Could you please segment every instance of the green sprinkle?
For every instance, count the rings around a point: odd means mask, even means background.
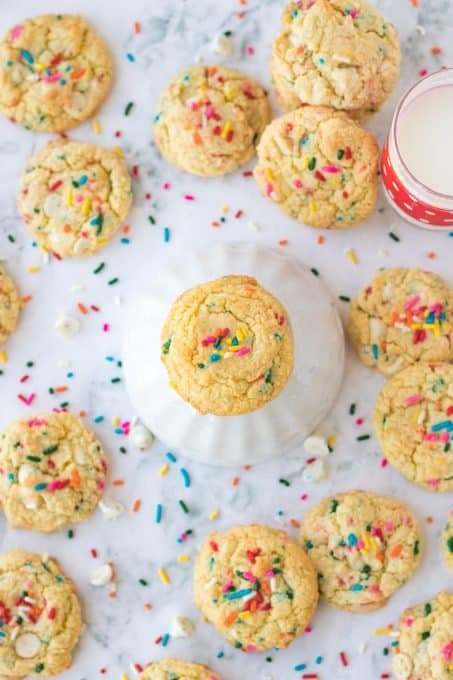
[[[133,102],[130,101],[126,106],[124,111],[124,115],[127,116],[129,115],[134,105]]]
[[[311,172],[312,171],[315,169],[317,161],[315,157],[312,157],[309,162],[308,164],[308,168]]]
[[[204,363],[198,363],[197,366],[200,369],[204,369],[206,367]]]
[[[49,455],[53,453],[58,450],[58,445],[54,444],[56,445],[52,445],[43,450],[43,455]]]
[[[122,380],[121,379],[120,377],[116,377],[111,379],[111,383],[116,384],[114,383],[118,383]]]
[[[44,663],[41,663],[37,664],[34,670],[35,673],[40,673],[44,670],[45,666]]]
[[[141,578],[140,578],[138,582],[143,586],[147,586],[148,584],[148,583],[145,579]]]
[[[396,242],[400,242],[400,237],[393,232],[389,232],[389,237]]]
[[[449,553],[453,553],[453,536],[450,536],[447,540],[447,548],[449,552]]]
[[[420,551],[420,544],[418,540],[417,540],[414,545],[413,551],[414,555],[418,555]]]
[[[291,486],[290,485],[290,482],[287,480],[283,478],[278,479],[279,483],[287,487]]]
[[[330,500],[329,511],[331,513],[335,513],[339,504],[339,502],[335,499]]]
[[[428,631],[426,631],[421,634],[422,641],[423,640],[425,640],[429,638],[430,636],[430,632]]]
[[[365,441],[370,439],[370,435],[368,434],[364,434],[366,435],[361,435],[356,438],[357,441]]]
[[[99,274],[105,267],[105,262],[101,262],[93,271],[93,274]]]
[[[340,294],[339,298],[341,301],[346,302],[350,302],[351,300],[351,298],[347,296],[341,295]]]
[[[26,458],[26,459],[31,461],[34,462],[41,462],[42,459],[38,456],[31,455],[27,455]]]
[[[339,149],[337,152],[337,159],[341,161],[344,156],[344,151],[343,149]]]
[[[424,607],[424,615],[427,616],[432,612],[432,607],[430,603],[426,603]]]
[[[69,539],[73,539],[74,537],[74,532],[71,528],[69,531],[68,529],[68,534],[67,534]]]
[[[313,274],[318,277],[319,275],[319,271],[315,268],[311,268],[310,270],[312,274]]]
[[[8,235],[8,239],[11,243],[15,243],[15,239],[13,235],[9,234]]]
[[[179,504],[185,514],[187,514],[189,513],[189,509],[187,505],[183,500],[179,500]]]
[[[349,415],[354,415],[356,411],[356,404],[352,402],[349,408]]]
[[[149,215],[148,218],[149,222],[153,225],[157,224],[156,223],[156,222],[155,218],[151,215]]]
[[[310,540],[306,540],[308,541],[305,541],[305,548],[309,550],[313,548],[313,544]]]
[[[108,285],[110,286],[114,285],[119,282],[119,278],[117,277],[114,278],[108,281]]]

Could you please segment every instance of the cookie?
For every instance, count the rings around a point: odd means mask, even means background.
[[[0,437],[0,503],[11,526],[15,528],[26,528],[43,532],[51,532],[84,520],[92,514],[104,489],[106,476],[107,462],[101,444],[83,422],[74,415],[66,412],[52,413],[15,420]]]
[[[166,658],[158,662],[153,663],[146,667],[143,672],[138,675],[138,680],[222,680],[215,673],[205,666],[197,664],[170,658]]]
[[[205,66],[200,65],[186,69],[168,83],[161,94],[153,128],[155,142],[163,156],[171,163],[180,169],[193,174],[212,177],[225,174],[234,171],[254,156],[259,138],[270,119],[270,110],[266,93],[256,81],[237,71],[223,66]]]
[[[392,466],[412,482],[433,491],[453,491],[453,364],[431,364],[419,363],[406,368],[390,379],[382,389],[376,401],[373,418],[373,424],[380,444],[386,458]]]
[[[131,181],[124,158],[114,151],[95,145],[60,139],[47,144],[30,158],[22,174],[17,201],[19,211],[33,238],[42,250],[56,254],[59,258],[91,255],[108,241],[126,217],[132,201]]]
[[[301,541],[317,569],[320,594],[332,606],[355,613],[362,613],[379,609],[387,603],[391,595],[412,577],[419,564],[421,555],[421,535],[417,520],[407,508],[397,500],[370,492],[356,490],[337,494],[318,503],[304,516],[301,531]]]
[[[2,621],[0,647],[0,675],[8,677],[46,677],[58,675],[70,667],[72,662],[72,654],[83,630],[80,606],[73,583],[64,573],[56,560],[45,555],[38,555],[15,549],[0,555],[0,617]]]
[[[352,303],[348,329],[351,342],[362,362],[386,376],[390,377],[407,366],[420,362],[453,362],[453,330],[451,321],[453,304],[453,292],[441,277],[434,273],[416,269],[390,268],[380,270],[369,284],[357,296]]]
[[[14,330],[16,326],[19,314],[21,302],[15,286],[13,282],[0,262],[0,344],[5,342],[8,337]]]
[[[379,148],[373,136],[344,113],[327,108],[306,106],[273,121],[266,129],[258,146],[258,163],[253,172],[262,194],[278,204],[284,213],[304,224],[317,228],[330,228],[343,229],[364,221],[374,210],[377,198],[378,182]]]
[[[202,414],[210,413],[218,416],[238,415],[254,411],[278,396],[286,384],[293,370],[293,338],[286,310],[277,299],[259,285],[255,279],[249,276],[231,275],[201,284],[184,292],[173,304],[161,333],[162,345],[162,360],[167,370],[171,385],[179,395]]]
[[[271,62],[271,75],[279,96],[280,103],[285,110],[292,110],[303,104],[327,106],[353,112],[355,116],[364,117],[378,110],[390,95],[396,84],[400,72],[401,52],[396,30],[374,7],[361,0],[301,0],[288,3],[283,13],[282,20],[283,27],[273,44]]]
[[[450,509],[447,523],[443,531],[442,536],[442,540],[443,552],[446,563],[449,568],[453,570],[453,510]]]
[[[432,600],[407,609],[403,612],[399,625],[399,643],[392,661],[392,669],[397,680],[450,680],[453,676],[453,594],[446,592],[441,592]]]
[[[11,28],[0,42],[0,112],[27,129],[42,132],[61,132],[77,125],[95,113],[110,91],[112,77],[112,62],[107,47],[101,39],[79,15],[40,15],[23,21]]]
[[[304,631],[316,608],[318,595],[315,570],[305,551],[283,531],[259,525],[238,526],[224,533],[212,532],[202,545],[195,565],[194,580],[194,600],[202,613],[233,646],[246,652],[259,651],[275,647],[280,649],[285,648]]]

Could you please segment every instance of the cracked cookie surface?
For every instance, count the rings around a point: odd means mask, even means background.
[[[286,311],[279,301],[250,276],[232,275],[201,284],[184,292],[173,304],[161,333],[162,347],[161,358],[168,372],[171,387],[203,415],[208,413],[221,416],[238,415],[256,410],[275,398],[285,386],[293,370],[294,358],[292,333]]]
[[[442,541],[443,553],[447,566],[453,571],[453,510],[449,510],[448,519],[444,529],[442,533]]]
[[[362,289],[352,303],[348,329],[350,339],[359,357],[368,367],[373,368],[388,377],[393,375],[407,366],[419,362],[453,362],[453,330],[451,321],[453,305],[453,292],[441,277],[434,273],[416,269],[390,268],[380,270],[369,284]]]
[[[379,146],[373,136],[344,113],[329,108],[306,106],[273,121],[266,129],[258,146],[258,163],[253,172],[262,194],[275,202],[288,215],[304,224],[317,228],[347,228],[364,220],[373,212],[377,198],[378,182]]]
[[[15,329],[19,315],[21,302],[15,286],[12,280],[0,262],[0,343],[3,343]]]
[[[127,215],[132,200],[131,181],[124,158],[112,150],[94,145],[65,140],[55,140],[47,144],[31,157],[22,173],[17,201],[20,214],[41,249],[54,253],[60,257],[77,257],[91,255],[104,245],[117,230]]]
[[[380,392],[374,409],[373,424],[383,452],[389,463],[409,480],[432,491],[453,491],[453,364],[432,364],[418,363],[403,370],[389,380]]]
[[[213,672],[206,666],[171,658],[167,658],[157,662],[153,663],[146,667],[143,672],[139,674],[139,680],[221,680],[219,676]]]
[[[376,610],[385,605],[392,594],[412,577],[419,564],[421,555],[421,536],[418,522],[411,512],[397,500],[367,491],[353,490],[324,499],[304,515],[301,531],[301,541],[317,569],[320,594],[330,604],[338,608],[358,613]]]
[[[12,550],[0,555],[0,616],[2,620],[2,638],[0,646],[0,674],[7,677],[46,677],[58,675],[70,667],[72,662],[72,653],[81,635],[83,628],[80,607],[73,583],[62,571],[57,561],[47,556],[28,553],[21,550]]]
[[[441,592],[431,600],[405,610],[402,615],[399,624],[399,643],[392,661],[392,668],[397,680],[450,680],[453,676],[453,594],[446,592]]]
[[[389,96],[396,84],[400,71],[401,53],[397,33],[394,27],[371,5],[360,0],[301,0],[288,4],[283,13],[282,20],[283,28],[274,41],[271,60],[271,73],[281,106],[286,110],[292,110],[303,104],[328,106],[338,109],[350,111],[353,116],[364,117],[378,110]]]
[[[22,21],[9,30],[0,43],[0,112],[32,131],[61,132],[79,124],[93,114],[106,97],[110,89],[112,78],[112,62],[107,48],[102,40],[88,25],[82,17],[75,15],[42,15]]]
[[[36,531],[47,532],[54,531],[88,518],[94,510],[105,486],[107,463],[101,444],[83,422],[74,415],[66,412],[52,413],[15,420],[0,436],[0,502],[10,525],[15,528],[28,528]]]
[[[255,155],[257,141],[270,119],[270,110],[266,93],[256,81],[237,71],[223,66],[200,66],[189,67],[170,81],[161,94],[153,127],[154,139],[160,151],[167,160],[178,168],[197,175],[208,176],[222,175],[234,171]]]
[[[285,648],[303,632],[314,612],[318,599],[318,593],[315,570],[305,551],[283,531],[259,525],[238,526],[224,533],[214,532],[209,535],[201,546],[195,565],[194,580],[194,595],[195,603],[204,615],[233,646],[246,652],[259,651],[274,647]]]

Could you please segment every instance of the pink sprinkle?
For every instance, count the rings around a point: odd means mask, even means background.
[[[388,465],[388,460],[386,458],[382,458],[380,464],[381,467],[384,468]]]
[[[201,343],[203,346],[207,346],[215,342],[217,338],[214,336],[206,336],[201,342]]]
[[[247,46],[246,51],[247,55],[251,56],[255,54],[255,51],[253,47],[251,46]]]
[[[266,578],[270,579],[274,577],[275,576],[274,571],[275,570],[271,569],[266,572],[265,573]]]
[[[429,485],[433,487],[437,487],[439,484],[440,480],[438,479],[431,479],[427,481],[428,485]]]
[[[266,188],[266,196],[269,197],[272,195],[273,189],[273,185],[269,183],[267,183]]]
[[[244,356],[251,352],[251,348],[248,346],[243,346],[237,353],[236,351],[236,356]]]
[[[225,592],[226,592],[234,585],[233,580],[229,580],[224,585],[222,589],[224,593]]]
[[[245,647],[245,651],[248,652],[256,651],[257,647],[254,645],[250,644]]]
[[[244,579],[248,580],[249,581],[254,582],[257,580],[255,575],[252,572],[248,571],[244,571],[242,575]]]
[[[102,327],[103,331],[104,332],[108,332],[110,328],[109,324],[108,323],[104,323]]]
[[[445,432],[441,434],[441,440],[444,444],[449,442],[450,438],[449,432]]]
[[[58,480],[58,479],[53,481],[49,484],[47,489],[49,492],[53,492],[53,491],[62,489],[69,485],[69,480]]]
[[[28,427],[40,427],[47,424],[47,421],[44,419],[36,419],[36,418],[28,421]]]
[[[303,183],[302,182],[300,179],[296,179],[293,181],[293,185],[297,188],[299,189],[303,187]]]
[[[11,40],[14,40],[18,38],[22,33],[24,29],[23,25],[18,24],[11,29],[10,34]]]
[[[432,304],[429,308],[429,312],[435,313],[436,314],[440,314],[442,311],[443,305],[440,303],[439,302]]]
[[[437,442],[440,440],[440,436],[436,433],[427,433],[426,435],[425,433],[424,440],[427,441],[433,442]]]
[[[391,522],[386,522],[385,524],[386,530],[390,533],[394,531],[394,524]]]
[[[445,644],[442,648],[442,653],[444,657],[447,661],[451,661],[453,657],[453,641],[449,641],[449,642]]]
[[[309,633],[312,632],[313,628],[311,626],[307,626],[304,630],[305,633]]]
[[[408,618],[403,621],[403,622],[407,627],[411,627],[412,626],[414,622],[414,618]]]
[[[405,304],[405,309],[408,310],[413,308],[420,300],[420,296],[418,295],[409,299]]]
[[[83,195],[81,194],[76,194],[74,198],[75,198],[75,201],[79,203],[83,201]]]
[[[186,194],[184,197],[185,200],[190,201],[194,201],[195,199],[196,198],[192,195]]]
[[[363,418],[358,418],[357,420],[356,418],[356,422],[355,420],[357,426],[358,426],[362,425],[364,421]]]
[[[335,174],[339,172],[341,172],[341,170],[339,167],[331,165],[327,165],[323,167],[322,166],[322,171],[326,172],[327,173]]]
[[[303,501],[307,499],[308,498],[308,494],[304,493],[302,495],[301,493],[300,499]]]
[[[357,17],[360,13],[360,9],[351,9],[349,13],[352,19],[358,18]]]
[[[43,76],[42,79],[45,82],[50,83],[58,81],[60,78],[61,77],[59,73],[58,72],[53,74]]]
[[[33,393],[26,397],[24,395],[20,394],[18,396],[19,399],[28,406],[30,406],[33,402],[37,394]]]
[[[364,542],[362,541],[364,540],[359,540],[357,544],[357,548],[360,550],[364,548],[365,546]]]
[[[428,70],[425,68],[424,68],[419,71],[419,75],[422,77],[424,77],[428,74]]]
[[[170,183],[166,182],[163,185],[163,189],[165,190],[169,190],[170,188]]]
[[[424,397],[423,396],[422,394],[415,394],[405,399],[405,404],[408,405],[413,405],[418,403],[422,401]]]

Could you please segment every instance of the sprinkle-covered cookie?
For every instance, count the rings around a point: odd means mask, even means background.
[[[112,63],[107,47],[81,16],[60,14],[34,17],[21,22],[10,29],[0,43],[0,112],[29,129],[42,132],[60,132],[79,124],[93,114],[104,100],[110,90],[112,78]]]
[[[80,607],[73,583],[62,571],[57,561],[47,556],[28,553],[18,550],[12,550],[0,555],[0,618],[2,622],[0,639],[0,675],[8,677],[46,677],[58,675],[71,666],[73,650],[81,635],[83,628]]]
[[[223,66],[200,66],[187,68],[171,81],[161,93],[153,128],[155,141],[160,151],[169,162],[181,169],[197,175],[208,176],[222,175],[234,171],[255,155],[257,143],[262,132],[270,119],[270,110],[266,93],[256,81],[237,71]]]
[[[361,613],[375,610],[385,605],[392,594],[411,578],[418,566],[421,555],[421,537],[418,522],[409,510],[397,500],[366,491],[357,490],[338,494],[325,499],[313,507],[304,517],[301,530],[301,541],[317,569],[321,596],[330,604],[341,609]]]
[[[431,364],[419,363],[408,367],[391,378],[382,389],[376,402],[373,419],[374,427],[384,454],[390,464],[411,481],[432,491],[453,491],[453,364]]]
[[[100,443],[82,421],[72,414],[65,412],[53,413],[15,420],[0,437],[0,502],[10,525],[16,528],[28,528],[36,531],[50,532],[83,520],[92,514],[104,489],[107,466],[106,458]]]
[[[124,158],[114,151],[94,145],[59,139],[47,144],[29,159],[21,177],[17,202],[19,211],[34,239],[43,250],[54,253],[59,257],[82,256],[91,255],[104,245],[117,230],[127,214],[132,200],[131,181]]]
[[[399,643],[395,650],[395,655],[392,661],[392,669],[397,680],[450,680],[453,676],[453,594],[446,592],[441,592],[433,599],[407,609],[403,613],[399,623]]]
[[[205,666],[176,659],[171,658],[167,658],[158,662],[152,663],[143,670],[140,674],[138,680],[221,680],[219,676]]]
[[[443,552],[447,566],[453,570],[453,510],[450,510],[449,513],[447,523],[442,533],[442,542]]]
[[[453,304],[453,292],[441,277],[434,273],[416,269],[390,268],[380,270],[369,284],[361,290],[352,303],[348,330],[351,341],[363,363],[387,376],[391,376],[409,365],[419,362],[453,362],[453,328],[451,323]]]
[[[379,148],[373,136],[343,112],[327,108],[306,106],[273,121],[266,129],[258,146],[258,164],[253,172],[262,194],[277,203],[284,212],[304,224],[317,228],[347,228],[364,220],[373,212],[377,197],[379,153]]]
[[[183,293],[173,304],[162,331],[162,360],[168,372],[171,387],[202,414],[237,415],[254,411],[278,396],[290,377],[293,367],[293,338],[286,311],[279,301],[259,285],[253,277],[232,275],[201,284]]]
[[[273,45],[271,61],[271,74],[282,108],[287,111],[295,109],[302,104],[321,105],[350,111],[355,116],[366,116],[379,109],[392,92],[399,76],[401,53],[396,29],[372,6],[361,0],[299,0],[288,4],[283,13],[282,20],[283,26]]]
[[[0,262],[0,343],[5,342],[16,326],[20,309],[20,300],[15,285]]]
[[[195,565],[194,582],[194,601],[203,614],[233,646],[246,652],[258,651],[273,648],[285,648],[303,632],[314,612],[318,598],[315,570],[305,551],[283,531],[259,525],[238,526],[224,533],[212,532],[202,545]]]

